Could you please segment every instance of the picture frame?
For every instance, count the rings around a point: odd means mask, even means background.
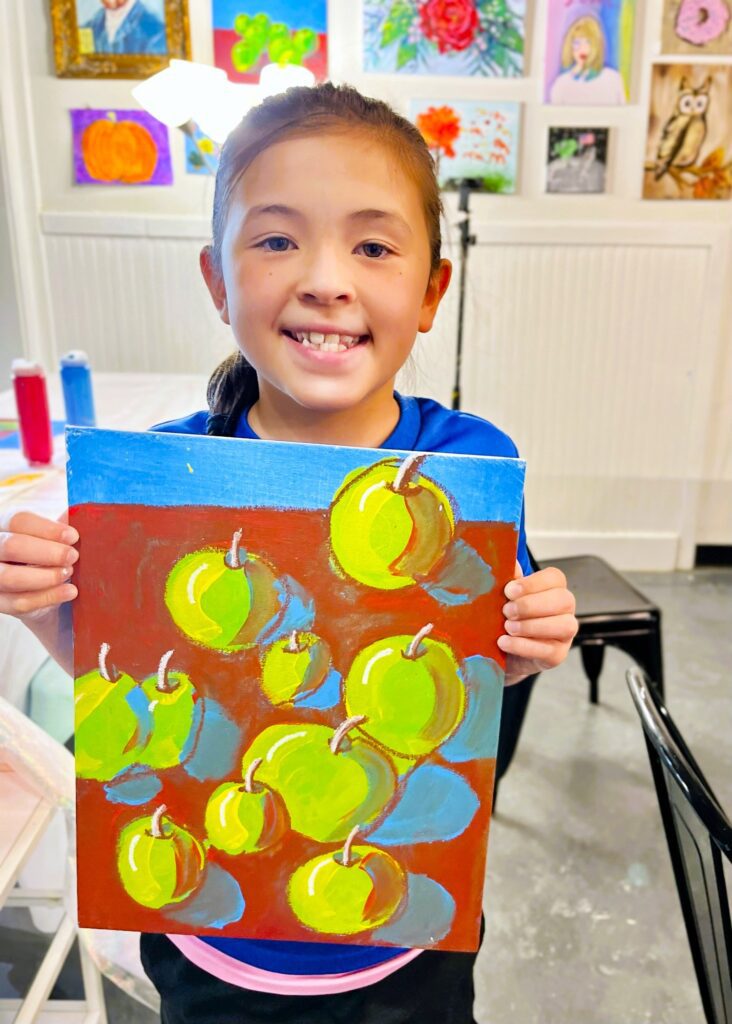
[[[56,76],[70,78],[145,78],[167,67],[172,58],[191,59],[191,52],[188,7],[187,0],[129,0],[122,15],[119,8],[106,14],[104,0],[50,0],[50,4]]]

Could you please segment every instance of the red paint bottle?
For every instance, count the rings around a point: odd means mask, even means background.
[[[30,464],[49,464],[52,459],[53,450],[52,433],[47,394],[45,375],[40,365],[23,359],[15,359],[11,367],[11,374],[13,381],[23,455]]]

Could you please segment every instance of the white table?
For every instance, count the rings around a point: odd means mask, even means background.
[[[197,375],[118,373],[94,373],[93,384],[98,426],[111,429],[143,431],[155,423],[181,416],[206,407],[206,377]],[[53,465],[41,471],[28,467],[19,449],[0,449],[0,517],[14,509],[28,509],[50,518],[57,518],[66,508],[65,456],[63,435],[55,439]],[[12,617],[0,615],[0,694],[16,706],[24,707],[28,683],[47,656],[43,648],[27,629]],[[55,374],[47,379],[52,419],[64,419],[60,380]],[[16,418],[16,410],[13,391],[0,391],[0,418]],[[3,487],[2,480],[18,475],[37,473],[39,477],[23,490]]]

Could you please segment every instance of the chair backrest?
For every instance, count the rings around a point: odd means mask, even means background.
[[[732,1024],[732,930],[723,859],[732,863],[732,825],[651,683],[639,669],[633,667],[625,676],[643,727],[654,781],[705,1014],[709,1024]]]

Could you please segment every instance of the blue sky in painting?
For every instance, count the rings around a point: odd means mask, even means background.
[[[136,504],[164,507],[198,506],[326,509],[346,475],[354,469],[367,466],[398,453],[377,449],[363,449],[151,432],[137,433],[71,427],[66,433],[69,458],[67,473],[70,506],[87,503]],[[422,464],[421,471],[436,481],[456,500],[460,517],[467,520],[507,522],[519,526],[525,466],[523,460],[476,456],[430,454]]]
[[[212,0],[213,29],[232,29],[235,17],[240,14],[254,15],[258,13],[266,13],[272,20],[284,22],[294,28],[309,27],[320,32],[326,32],[326,0]]]

